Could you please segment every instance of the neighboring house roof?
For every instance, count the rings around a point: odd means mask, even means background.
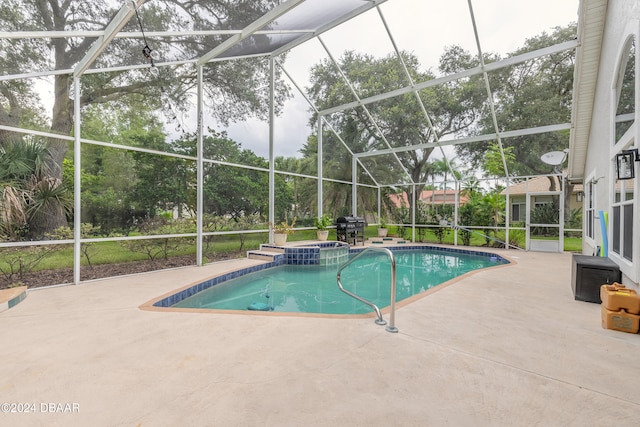
[[[515,184],[509,186],[509,195],[523,195],[529,192],[542,192],[551,191],[551,182],[547,176],[538,176],[525,181]],[[555,183],[555,191],[561,190],[561,185],[558,176],[553,176]],[[575,184],[572,190],[572,193],[583,191],[583,185],[579,184]],[[507,191],[506,189],[499,194],[506,195]]]
[[[426,204],[443,205],[455,205],[456,190],[425,190],[419,195],[418,200]],[[408,199],[406,193],[401,193],[399,194],[391,194],[387,197],[393,202],[396,207],[401,207],[404,203],[404,206],[408,206]],[[459,199],[460,205],[464,205],[469,199],[467,195],[460,194]]]
[[[579,8],[578,31],[578,47],[576,53],[576,60],[574,72],[573,98],[570,139],[568,170],[569,179],[579,181],[584,180],[584,172],[595,94],[601,52],[601,48],[607,11],[608,0],[581,0]]]

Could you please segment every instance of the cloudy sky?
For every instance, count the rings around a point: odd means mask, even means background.
[[[381,6],[383,16],[399,49],[411,52],[418,57],[423,68],[436,70],[439,58],[445,46],[456,44],[473,53],[477,53],[468,0],[427,1],[423,0],[389,0]],[[577,21],[578,0],[547,0],[527,1],[501,0],[471,0],[483,52],[496,52],[502,56],[522,46],[526,39],[550,31],[555,27]],[[353,50],[379,57],[385,56],[392,52],[393,48],[378,12],[374,9],[321,36],[323,41],[334,58],[338,58],[347,50]],[[283,156],[299,156],[298,152],[312,131],[307,125],[309,118],[308,105],[301,96],[297,95],[287,103],[283,115],[277,118],[275,128],[275,154]],[[318,40],[312,40],[297,48],[289,54],[285,67],[300,87],[308,86],[308,70],[328,55]],[[233,139],[260,156],[268,157],[268,127],[266,123],[251,120],[232,125],[226,130]],[[211,124],[220,130],[224,128]]]

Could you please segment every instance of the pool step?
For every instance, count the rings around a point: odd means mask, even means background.
[[[278,247],[273,245],[267,244],[261,244],[260,249],[256,250],[247,251],[247,258],[250,259],[262,260],[265,261],[270,262],[274,261],[274,257],[280,254],[284,254],[285,251],[283,247]]]
[[[372,237],[367,239],[368,242],[375,245],[379,245],[386,244],[388,245],[393,244],[405,244],[409,242],[405,239],[388,237],[383,238],[377,237]]]
[[[274,253],[281,254],[285,253],[285,249],[286,248],[277,246],[265,244],[261,244],[260,247],[259,251],[264,252],[269,252]]]
[[[278,255],[279,254],[274,251],[266,251],[257,250],[253,251],[248,251],[247,253],[247,257],[248,259],[252,259],[270,262],[273,262],[276,255]]]

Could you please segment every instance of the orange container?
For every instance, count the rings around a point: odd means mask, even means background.
[[[640,315],[631,314],[624,311],[625,310],[616,311],[612,311],[601,305],[602,317],[602,324],[603,328],[621,331],[631,333],[638,333],[640,326]]]
[[[628,313],[633,314],[640,314],[640,298],[635,291],[617,283],[610,285],[602,285],[600,291],[600,295],[603,306],[611,311],[615,311],[624,310]]]

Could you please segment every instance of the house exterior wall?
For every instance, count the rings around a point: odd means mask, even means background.
[[[638,130],[639,82],[638,75],[638,59],[640,48],[640,3],[636,0],[609,1],[601,50],[601,54],[585,167],[585,192],[589,183],[593,183],[594,200],[594,208],[596,215],[600,211],[607,212],[611,219],[614,187],[616,182],[614,162],[615,155],[621,147],[614,147],[615,114],[617,105],[614,93],[622,56],[629,53],[623,48],[630,35],[634,35],[636,39],[635,130],[635,148],[639,145]],[[615,258],[609,249],[609,257],[618,263],[623,273],[623,281],[637,286],[640,261],[640,250],[637,242],[640,235],[638,204],[638,177],[636,177],[634,210],[635,216],[633,261],[629,262]],[[583,243],[583,254],[593,255],[603,241],[599,219],[595,219],[593,239],[584,234]],[[612,225],[610,220],[607,234],[611,237]],[[587,222],[587,215],[582,219]],[[636,162],[636,168],[640,165]],[[585,222],[583,229],[587,227]]]

